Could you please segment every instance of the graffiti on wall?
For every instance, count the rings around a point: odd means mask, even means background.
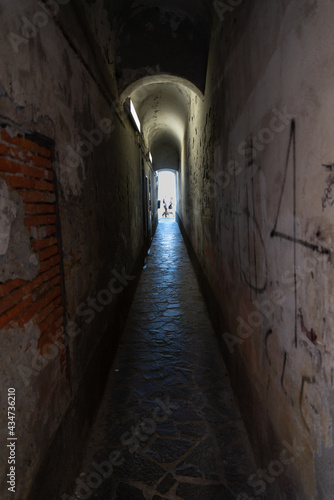
[[[324,211],[327,205],[332,206],[333,206],[334,202],[334,192],[333,188],[334,182],[334,164],[328,164],[330,165],[323,164],[322,165],[329,173],[329,175],[326,180],[326,187],[323,194],[322,199],[322,210]]]

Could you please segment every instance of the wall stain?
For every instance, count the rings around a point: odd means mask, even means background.
[[[314,329],[312,327],[309,331],[305,325],[303,317],[302,309],[300,308],[298,309],[298,313],[300,320],[302,334],[303,332],[311,342],[315,344],[317,343],[317,335]]]
[[[310,433],[310,429],[306,421],[306,419],[303,412],[303,406],[302,406],[305,388],[305,384],[314,385],[316,382],[315,376],[311,378],[307,376],[303,376],[302,379],[301,387],[300,391],[299,404],[301,415],[304,425],[308,432]]]
[[[283,368],[281,378],[281,386],[285,394],[286,396],[287,394],[287,392],[284,386],[284,378],[286,366],[287,358],[287,354],[286,352],[284,353]]]
[[[324,191],[322,198],[322,211],[324,211],[326,207],[326,205],[333,206],[334,202],[334,193],[332,188],[334,184],[334,164],[322,164],[323,167],[330,173],[326,180],[326,186],[327,186]]]
[[[271,361],[268,351],[268,344],[269,336],[274,332],[272,331],[274,330],[270,329],[266,332],[265,341],[265,349],[268,360],[270,365],[272,364]]]

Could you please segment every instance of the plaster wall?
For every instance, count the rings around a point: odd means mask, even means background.
[[[285,442],[299,444],[301,451],[290,466],[270,483],[263,481],[270,498],[329,499],[334,488],[332,471],[333,453],[333,349],[333,294],[332,241],[333,237],[332,206],[333,123],[332,119],[334,71],[332,52],[334,37],[331,23],[334,13],[333,3],[316,1],[300,2],[276,0],[267,4],[256,0],[247,6],[242,4],[224,13],[216,7],[216,23],[212,36],[204,102],[192,102],[184,154],[180,175],[179,212],[182,223],[217,299],[224,317],[219,336],[259,461],[265,469],[279,457]]]
[[[75,472],[86,434],[96,411],[105,378],[101,375],[107,372],[123,318],[119,317],[119,301],[136,276],[133,271],[144,247],[140,149],[135,132],[117,99],[116,83],[110,61],[115,46],[111,42],[107,53],[103,47],[113,31],[100,3],[89,12],[94,21],[86,19],[88,9],[78,2],[61,1],[48,3],[45,10],[42,3],[28,0],[1,3],[0,12],[1,41],[0,48],[0,119],[21,139],[37,133],[52,143],[52,170],[55,177],[58,217],[57,243],[61,257],[62,289],[62,303],[64,307],[64,336],[66,357],[49,342],[54,356],[47,359],[38,346],[41,333],[39,322],[17,323],[1,330],[2,372],[1,408],[6,406],[6,382],[17,389],[18,421],[21,425],[16,498],[26,498],[51,447],[62,441],[62,450],[69,448],[66,464],[61,454],[53,456],[55,474],[44,476],[45,485],[35,489],[44,499],[64,492]],[[18,277],[28,281],[35,278],[37,271],[27,229],[25,245],[14,245],[23,238],[19,221],[24,215],[24,208],[19,196],[10,192],[6,182],[1,180],[1,256],[11,251],[11,259],[17,262],[22,258],[26,275]],[[6,458],[4,454],[0,464],[2,478],[6,472]],[[13,277],[1,274],[0,282],[6,286]],[[3,483],[0,496],[5,499],[11,495]],[[98,355],[101,345],[107,355],[99,363]],[[155,191],[155,176],[145,167],[152,180],[152,190]],[[1,428],[7,427],[3,410]],[[60,430],[64,420],[67,428]],[[117,325],[112,324],[117,316]]]

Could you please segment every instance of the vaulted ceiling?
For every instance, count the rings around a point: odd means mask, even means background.
[[[204,93],[213,8],[211,0],[104,0],[104,6],[108,12],[111,25],[116,32],[116,75],[119,94],[122,101],[131,96],[142,124],[144,138],[153,155],[155,168],[164,168],[169,165],[173,168],[178,168],[187,121],[190,99],[192,91],[201,97]]]
[[[113,28],[117,30],[116,69],[120,92],[123,92],[126,87],[141,77],[157,74],[169,74],[176,75],[191,81],[204,93],[207,60],[213,9],[211,0],[105,0],[104,5],[108,12]]]

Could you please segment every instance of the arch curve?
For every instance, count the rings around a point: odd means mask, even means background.
[[[202,91],[191,81],[179,76],[163,73],[159,74],[149,75],[143,77],[139,77],[127,86],[120,95],[120,100],[122,104],[125,102],[128,97],[135,93],[140,94],[140,89],[153,84],[176,84],[187,88],[196,95],[202,100],[204,99],[204,95]]]

